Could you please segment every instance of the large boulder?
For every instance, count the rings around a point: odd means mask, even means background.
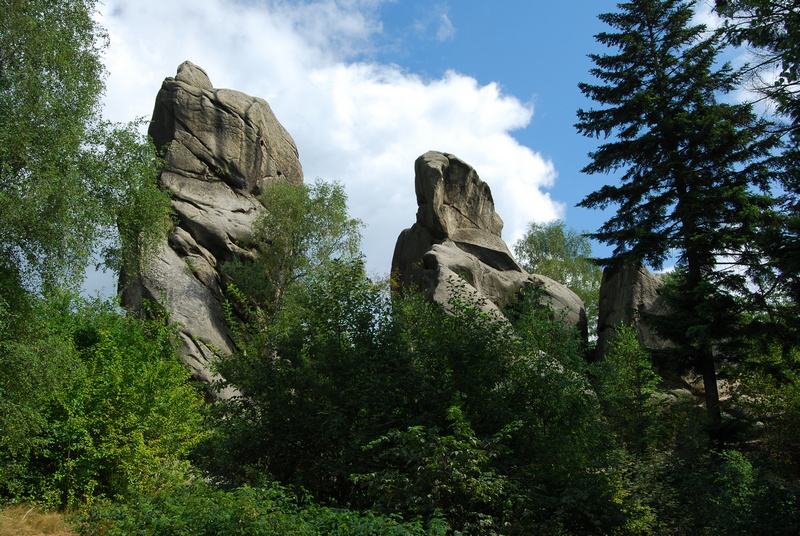
[[[233,353],[235,346],[224,317],[225,285],[219,270],[222,264],[236,258],[253,257],[252,225],[264,209],[256,197],[270,184],[302,184],[303,176],[295,142],[276,118],[266,101],[227,89],[214,89],[206,73],[189,61],[178,66],[177,76],[165,79],[157,96],[149,133],[157,147],[165,149],[165,165],[159,177],[160,186],[172,192],[172,205],[177,217],[176,225],[140,274],[124,274],[120,282],[123,306],[140,312],[145,299],[157,303],[181,326],[182,356],[197,380],[212,382],[210,363],[220,355]]]
[[[611,266],[604,270],[599,293],[598,336],[596,358],[602,360],[608,350],[609,344],[614,335],[616,326],[623,324],[634,326],[639,342],[647,348],[662,349],[670,346],[668,342],[658,337],[642,318],[643,314],[661,315],[667,313],[667,307],[660,293],[663,283],[662,275],[650,272],[644,265]]]
[[[496,211],[490,189],[472,167],[452,154],[430,151],[419,157],[415,164],[415,186],[418,208],[415,225],[401,232],[396,244],[392,262],[392,278],[399,289],[414,287],[423,291],[428,298],[447,307],[455,292],[482,302],[484,309],[500,317],[502,308],[518,299],[521,289],[537,288],[543,298],[569,326],[576,326],[585,337],[586,319],[583,304],[579,297],[563,285],[544,276],[528,273],[518,265],[501,236],[503,223]]]

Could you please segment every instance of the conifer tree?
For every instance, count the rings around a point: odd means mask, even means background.
[[[776,341],[788,352],[800,343],[798,324],[800,292],[800,0],[715,0],[716,11],[725,18],[724,33],[729,41],[736,45],[746,45],[752,50],[752,59],[747,71],[746,87],[767,99],[781,120],[776,129],[783,137],[785,145],[777,161],[782,172],[780,179],[783,192],[779,199],[781,212],[762,241],[766,262],[762,274],[761,286],[764,290],[763,308],[768,312],[762,331],[771,335],[767,340]]]
[[[578,206],[604,209],[615,204],[618,210],[591,236],[615,247],[611,256],[601,261],[605,265],[645,263],[659,270],[667,260],[677,256],[677,274],[670,292],[671,310],[669,322],[654,322],[664,335],[676,343],[675,355],[703,374],[711,438],[716,441],[721,420],[715,365],[738,320],[743,294],[747,292],[745,270],[760,259],[753,249],[754,237],[771,213],[773,201],[766,193],[773,172],[764,160],[776,143],[765,121],[756,118],[750,105],[725,103],[718,99],[738,86],[741,73],[717,64],[722,45],[720,34],[691,24],[694,3],[681,0],[634,0],[619,4],[619,12],[602,14],[599,18],[614,30],[597,34],[596,39],[614,52],[590,56],[596,66],[589,72],[600,82],[579,84],[582,92],[601,106],[596,109],[578,110],[577,130],[586,136],[610,139],[590,155],[591,161],[582,171],[588,174],[620,172],[619,184],[605,186],[587,196]]]
[[[800,0],[715,0],[716,11],[726,18],[725,34],[736,45],[749,44],[755,51],[754,60],[748,68],[753,75],[753,87],[775,102],[779,111],[792,119],[791,131],[797,131],[800,118],[800,27]]]

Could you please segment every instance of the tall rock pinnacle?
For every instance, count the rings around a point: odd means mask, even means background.
[[[251,257],[253,252],[252,225],[264,209],[256,198],[267,186],[275,184],[302,184],[303,176],[296,146],[290,135],[278,121],[266,101],[227,89],[214,89],[206,73],[189,61],[178,66],[177,76],[165,79],[157,96],[149,133],[157,147],[165,149],[165,165],[159,177],[160,185],[173,193],[172,205],[178,220],[155,256],[138,275],[127,274],[121,277],[122,305],[130,309],[141,310],[144,299],[156,302],[181,326],[182,358],[191,368],[196,379],[207,382],[213,381],[209,365],[217,356],[232,353],[235,347],[224,318],[225,285],[219,271],[221,265],[234,259]]]

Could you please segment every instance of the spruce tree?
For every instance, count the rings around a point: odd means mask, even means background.
[[[735,329],[747,289],[746,273],[748,265],[760,262],[753,249],[754,237],[772,211],[773,201],[766,193],[773,173],[764,160],[776,143],[766,122],[757,118],[750,105],[721,102],[720,97],[737,87],[741,73],[718,61],[722,47],[721,34],[691,23],[694,3],[681,0],[634,0],[617,5],[620,11],[599,16],[614,30],[595,37],[614,52],[590,56],[596,66],[589,72],[600,82],[579,84],[582,92],[601,106],[596,109],[578,110],[577,130],[586,136],[610,139],[590,155],[591,161],[582,171],[588,174],[620,172],[619,184],[605,186],[587,196],[578,206],[605,209],[615,204],[617,210],[592,237],[615,247],[611,256],[600,261],[605,266],[644,263],[659,270],[668,259],[677,258],[677,274],[668,293],[671,309],[669,319],[652,322],[677,345],[674,354],[703,374],[711,439],[716,441],[721,419],[714,361],[725,356],[725,344]]]
[[[762,249],[767,260],[762,270],[761,287],[764,291],[763,308],[766,312],[761,330],[767,336],[762,338],[769,342],[777,342],[787,353],[800,344],[800,328],[798,324],[800,292],[800,0],[715,0],[716,9],[725,19],[724,33],[729,41],[737,45],[746,45],[753,50],[751,63],[748,67],[747,88],[766,98],[780,120],[776,130],[783,136],[785,146],[777,161],[781,170],[780,182],[782,189],[779,199],[781,211],[762,241]]]
[[[753,77],[751,81],[755,89],[771,99],[777,106],[778,111],[788,116],[792,121],[791,130],[795,131],[799,128],[800,112],[800,27],[800,0],[715,0],[716,9],[726,20],[725,33],[729,40],[737,45],[748,44],[757,52],[754,56],[754,61],[748,68]]]

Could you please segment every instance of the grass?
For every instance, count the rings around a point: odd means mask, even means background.
[[[43,511],[34,506],[24,505],[11,505],[0,510],[0,536],[76,536],[60,513]]]

